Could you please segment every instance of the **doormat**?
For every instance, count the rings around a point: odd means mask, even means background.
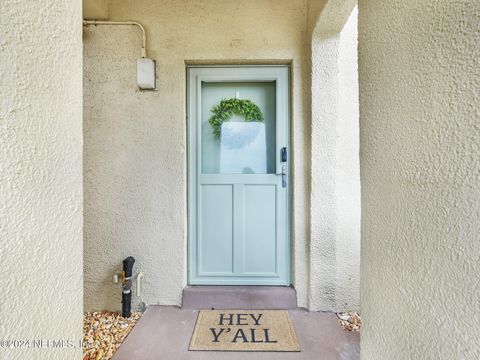
[[[201,310],[198,315],[193,334],[190,342],[189,351],[251,351],[296,352],[300,351],[298,343],[288,311],[284,310]]]

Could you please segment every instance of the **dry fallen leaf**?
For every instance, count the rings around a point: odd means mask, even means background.
[[[103,350],[104,349],[100,348],[96,356],[95,360],[101,360],[103,356]]]
[[[342,313],[337,313],[337,316],[342,327],[345,331],[352,331],[359,332],[361,328],[361,318],[359,314],[355,312],[344,312]]]

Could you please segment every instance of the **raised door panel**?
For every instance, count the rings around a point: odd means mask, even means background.
[[[233,185],[202,185],[200,197],[201,201],[199,216],[200,217],[199,228],[199,262],[200,274],[206,276],[218,274],[228,275],[233,273],[233,218],[234,214],[233,189]]]

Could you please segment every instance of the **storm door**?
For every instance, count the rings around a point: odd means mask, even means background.
[[[257,67],[193,67],[188,69],[188,106],[189,212],[189,284],[220,285],[290,285],[289,220],[288,210],[289,200],[288,162],[289,158],[289,70],[287,66]]]

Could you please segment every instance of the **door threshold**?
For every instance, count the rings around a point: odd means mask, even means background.
[[[191,286],[187,286],[183,291],[182,308],[198,310],[203,309],[243,309],[247,310],[252,309],[258,310],[265,309],[293,309],[297,308],[296,290],[292,287],[282,286],[222,286],[200,285],[195,285]]]

